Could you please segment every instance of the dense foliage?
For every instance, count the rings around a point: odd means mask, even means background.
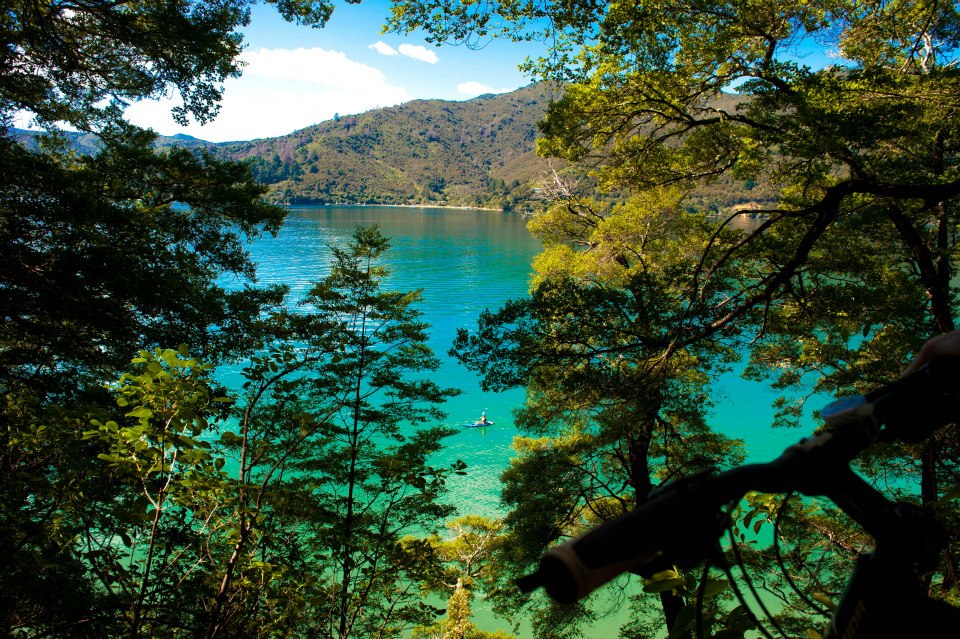
[[[617,207],[577,198],[570,200],[531,220],[531,230],[544,241],[545,249],[535,262],[536,276],[530,299],[513,301],[498,312],[482,314],[476,333],[460,330],[454,351],[467,366],[479,370],[488,388],[526,387],[528,400],[516,414],[516,423],[526,436],[515,443],[518,453],[504,477],[503,500],[509,506],[503,575],[517,578],[530,571],[546,546],[624,513],[645,500],[657,485],[693,472],[728,466],[742,460],[741,444],[710,430],[708,381],[734,354],[722,340],[704,340],[664,357],[664,351],[671,346],[673,327],[691,312],[706,312],[716,297],[726,294],[723,286],[704,292],[702,299],[690,300],[686,274],[696,266],[697,252],[684,249],[687,243],[703,245],[715,231],[704,215],[685,212],[676,193],[664,192]],[[585,603],[581,615],[561,615],[547,606],[531,612],[544,636],[567,634],[609,606],[611,601],[595,600]],[[672,627],[684,606],[683,601],[668,588],[655,591]],[[512,596],[498,602],[510,611],[525,603],[503,583]],[[634,606],[642,611],[650,598],[633,592]],[[721,284],[737,274],[730,272],[714,281]]]
[[[188,342],[213,361],[248,353],[266,334],[259,315],[280,301],[283,291],[240,286],[229,292],[217,284],[219,277],[233,276],[249,284],[255,273],[241,242],[279,228],[284,212],[261,202],[262,190],[242,167],[184,151],[161,155],[152,150],[153,137],[118,120],[119,103],[175,89],[185,102],[178,114],[204,120],[216,112],[217,83],[234,71],[239,39],[234,30],[246,21],[246,5],[150,2],[33,3],[15,2],[6,4],[1,23],[4,42],[0,72],[0,215],[2,324],[0,390],[2,397],[2,471],[8,479],[0,492],[0,526],[5,564],[0,591],[3,634],[100,637],[114,633],[127,611],[136,637],[149,592],[126,579],[113,560],[115,549],[133,541],[125,528],[139,525],[153,497],[157,513],[166,493],[148,485],[127,484],[105,469],[107,452],[82,439],[91,418],[108,425],[121,415],[101,385],[120,375],[141,348]],[[98,137],[101,154],[79,158],[54,137],[30,150],[23,147],[7,128],[19,110],[48,128],[62,121]],[[201,394],[190,396],[191,407],[181,419],[189,425],[206,401]],[[202,467],[204,459],[195,455],[184,466]],[[199,604],[183,611],[186,620]],[[167,589],[187,583],[163,582]]]
[[[105,635],[154,636],[268,636],[391,637],[434,620],[434,608],[423,604],[418,587],[438,561],[426,537],[453,508],[438,503],[448,474],[463,468],[433,468],[426,463],[449,430],[429,424],[443,418],[436,405],[455,392],[418,377],[436,367],[415,307],[417,294],[379,290],[386,272],[377,262],[388,245],[375,229],[359,229],[349,247],[335,249],[331,274],[318,283],[306,302],[311,310],[282,314],[274,322],[285,329],[285,341],[266,344],[243,368],[244,388],[216,398],[212,389],[210,367],[189,356],[187,349],[144,351],[134,361],[136,368],[110,387],[123,416],[113,420],[94,419],[79,443],[112,491],[107,504],[94,509],[82,499],[75,501],[76,515],[86,519],[86,529],[71,553],[90,577],[70,584],[78,592],[105,597],[71,633],[95,627]],[[42,621],[19,619],[24,632],[42,632]]]
[[[544,78],[568,82],[565,96],[549,107],[539,151],[592,167],[599,186],[630,191],[640,207],[665,187],[680,189],[688,210],[712,184],[739,182],[764,194],[757,224],[739,237],[691,235],[674,247],[688,262],[668,280],[674,290],[654,286],[687,309],[623,338],[615,351],[623,357],[656,357],[664,370],[689,358],[690,350],[719,340],[750,354],[749,375],[770,379],[789,393],[780,404],[779,424],[797,424],[808,394],[860,391],[896,377],[925,339],[956,327],[957,198],[960,194],[957,97],[960,18],[956,5],[913,1],[776,3],[764,1],[455,3],[413,0],[395,2],[391,26],[399,32],[423,28],[432,39],[477,45],[494,36],[548,42],[548,54],[529,67]],[[951,545],[929,589],[935,597],[958,597],[956,556],[960,534],[949,492],[958,482],[957,427],[950,427],[920,446],[885,447],[862,461],[862,470],[892,494],[937,508],[950,529]],[[593,319],[590,311],[530,317],[510,306],[482,327],[483,341],[465,342],[469,359],[481,352],[507,356],[508,367],[484,370],[488,380],[526,383],[561,364],[563,371],[577,371],[586,355],[568,348],[557,363],[531,359],[518,376],[509,368],[532,343],[554,344],[556,321],[579,324],[581,348],[604,354],[621,331],[619,322]],[[607,254],[641,262],[653,273],[672,262],[654,249],[669,233],[649,222],[628,219],[630,207],[571,206],[573,189],[559,189],[564,198],[547,218],[550,238],[584,255]],[[796,545],[791,568],[810,592],[835,594],[852,557],[867,540],[823,505],[787,508],[781,531]],[[590,294],[633,318],[634,281],[619,282],[614,293],[597,267],[588,271]],[[780,616],[791,617],[800,602],[769,569],[770,549],[758,564],[773,596],[784,599]],[[585,520],[545,519],[540,547],[574,530]],[[534,294],[569,281],[569,257]],[[827,51],[833,63],[814,66],[804,63],[808,51]],[[623,220],[614,232],[584,238],[584,229]],[[556,438],[582,430],[575,420],[562,419]],[[779,508],[768,500],[751,515],[772,518]],[[536,384],[528,395],[533,406],[550,406]],[[686,630],[665,605],[667,624],[682,635]],[[799,633],[815,624],[800,617],[786,626]],[[550,393],[566,389],[562,379],[549,379]],[[734,218],[720,216],[718,230],[732,225]],[[523,504],[516,502],[518,532]],[[529,472],[515,464],[516,477]],[[606,394],[591,403],[602,407]]]
[[[176,2],[164,0],[153,2],[138,0],[39,3],[28,0],[16,0],[6,3],[0,27],[4,44],[0,66],[0,125],[7,127],[16,113],[23,109],[42,123],[67,122],[87,131],[115,118],[122,102],[161,95],[171,90],[183,101],[174,111],[174,116],[184,122],[189,116],[205,122],[216,114],[224,78],[239,75],[238,57],[243,39],[237,30],[248,23],[250,0],[225,0]],[[326,0],[269,0],[285,18],[303,24],[322,26],[331,14],[333,4]]]
[[[0,633],[16,636],[161,636],[484,637],[468,618],[475,590],[489,592],[498,610],[529,613],[537,636],[570,636],[603,611],[598,600],[560,609],[518,594],[510,579],[528,572],[546,547],[640,504],[664,481],[739,461],[742,446],[710,429],[710,380],[743,353],[749,374],[786,390],[777,423],[797,424],[806,394],[860,391],[895,377],[925,338],[955,328],[956,309],[960,13],[955,5],[906,0],[805,2],[466,2],[394,0],[390,27],[475,45],[496,36],[546,41],[548,54],[527,67],[552,84],[464,104],[465,118],[441,103],[420,103],[340,119],[282,138],[206,153],[202,144],[166,146],[118,118],[123,103],[171,91],[183,101],[175,115],[204,121],[215,115],[222,80],[235,74],[248,0],[9,3],[0,21],[5,46],[0,54],[0,424],[0,556]],[[526,387],[516,457],[503,478],[504,522],[465,517],[440,530],[445,477],[463,469],[428,465],[447,432],[435,426],[439,403],[453,393],[424,379],[436,365],[414,306],[419,294],[381,291],[386,241],[376,229],[359,229],[301,308],[286,307],[283,288],[260,289],[242,242],[279,228],[283,210],[264,204],[255,176],[275,183],[275,196],[290,201],[368,201],[503,204],[530,187],[532,115],[560,82],[565,93],[548,105],[538,150],[572,166],[536,186],[555,205],[533,217],[530,227],[544,243],[530,297],[483,315],[477,332],[461,332],[453,350],[493,388]],[[866,536],[824,503],[752,494],[737,514],[739,531],[775,528],[789,574],[815,599],[830,606]],[[858,468],[889,494],[938,509],[951,540],[942,563],[925,584],[935,598],[960,599],[960,514],[952,497],[960,475],[958,429],[953,425],[920,445],[879,447]],[[657,574],[625,577],[608,590],[606,603],[637,610],[620,634],[637,637],[667,628],[674,638],[692,636],[695,592],[710,592],[704,631],[744,637],[754,624],[724,598],[729,583],[663,565]],[[744,560],[778,602],[776,617],[791,634],[812,633],[820,624],[772,566],[773,549],[757,543]],[[62,121],[93,137],[90,155],[76,155],[57,134],[27,148],[7,128],[20,110],[49,128]],[[324,25],[333,5],[322,0],[277,0],[281,15],[305,24]],[[231,398],[212,383],[212,364],[240,363],[245,386]],[[758,222],[738,231],[725,208],[748,203]],[[802,61],[812,44],[836,54],[836,63],[813,68]],[[422,597],[447,598],[446,619]],[[570,180],[590,169],[586,188]]]
[[[0,22],[0,293],[0,491],[0,635],[23,637],[141,637],[396,636],[433,622],[437,611],[423,602],[418,589],[442,564],[428,537],[453,509],[439,503],[447,475],[463,468],[433,468],[426,462],[446,434],[437,405],[453,393],[421,378],[436,367],[416,308],[417,292],[383,292],[383,253],[389,245],[376,229],[358,230],[351,245],[332,248],[333,266],[302,307],[290,307],[284,287],[259,287],[245,243],[281,227],[285,211],[262,200],[267,191],[244,164],[216,157],[200,144],[165,145],[120,119],[123,103],[172,91],[183,100],[174,115],[205,121],[215,115],[223,79],[238,72],[239,28],[248,22],[249,1],[173,2],[132,0],[117,2],[7,2]],[[322,26],[333,6],[324,1],[280,0],[274,3],[285,18]],[[212,381],[217,363],[243,369],[244,387],[228,392]],[[51,132],[28,143],[8,126],[20,112]],[[77,153],[66,138],[84,139],[88,153]],[[55,130],[62,123],[79,129],[68,136]]]
[[[252,314],[263,305],[277,303],[283,291],[240,287],[229,292],[212,283],[228,273],[250,280],[254,272],[243,247],[243,238],[278,230],[285,213],[260,201],[265,189],[252,183],[244,167],[180,149],[160,156],[151,149],[152,134],[125,129],[97,156],[72,157],[67,151],[30,152],[9,138],[0,138],[4,171],[0,181],[2,196],[2,285],[0,289],[3,311],[0,379],[6,388],[22,385],[45,395],[73,393],[103,380],[105,375],[122,369],[142,346],[186,342],[212,361],[247,351],[262,331]]]

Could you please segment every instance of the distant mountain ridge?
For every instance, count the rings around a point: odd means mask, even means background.
[[[531,195],[533,181],[547,169],[547,162],[534,154],[538,122],[542,120],[552,96],[546,84],[536,84],[502,95],[486,94],[466,101],[416,100],[400,105],[332,119],[279,137],[233,142],[213,143],[184,134],[157,137],[156,144],[159,149],[175,146],[207,149],[216,156],[247,162],[257,180],[270,186],[270,198],[283,204],[320,203],[443,204],[511,208]],[[67,131],[61,134],[79,153],[94,154],[100,146],[96,135]],[[36,147],[38,132],[15,129],[13,133],[28,147]]]
[[[499,95],[487,94],[466,101],[416,100],[399,105],[331,119],[283,136],[245,141],[214,143],[183,134],[157,137],[158,148],[175,146],[208,150],[217,156],[248,163],[256,179],[270,187],[269,198],[281,204],[439,204],[509,209],[530,208],[539,179],[551,166],[535,153],[538,123],[543,120],[550,101],[560,97],[560,90],[541,83]],[[702,186],[688,195],[687,207],[708,212],[729,211],[769,200],[770,195],[746,182],[726,176],[715,183]],[[95,135],[65,132],[64,136],[80,153],[95,153],[99,142]],[[716,103],[726,109],[734,109],[742,97],[725,93]],[[26,146],[36,145],[36,132],[15,131]],[[622,194],[607,194],[616,200]]]
[[[532,182],[547,169],[546,161],[535,155],[536,124],[542,120],[551,97],[548,86],[537,83],[507,94],[481,96],[467,101],[417,100],[400,105],[332,119],[281,137],[214,145],[216,154],[247,162],[259,180],[270,185],[273,198],[284,203],[359,203],[414,204],[440,203],[508,208],[530,194]]]
[[[100,140],[95,134],[72,131],[59,131],[58,133],[79,153],[89,155],[97,153],[100,147]],[[190,147],[200,147],[214,149],[219,144],[202,140],[186,134],[177,134],[173,136],[157,136],[156,145],[161,148],[174,145]],[[28,148],[34,148],[38,146],[37,138],[45,133],[40,131],[13,128],[12,131],[13,137],[17,139]]]

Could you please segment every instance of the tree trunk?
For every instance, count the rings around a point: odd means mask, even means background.
[[[638,505],[644,501],[654,488],[651,478],[648,455],[655,423],[655,416],[647,421],[647,426],[632,433],[627,438],[630,482],[635,491],[635,498]],[[683,598],[668,591],[659,593],[665,623],[668,630],[672,628],[686,603]],[[692,639],[692,635],[689,631],[679,635],[679,639]]]
[[[901,212],[895,211],[891,217],[902,238],[912,252],[923,285],[929,297],[930,311],[937,335],[953,331],[955,326],[951,304],[950,283],[952,273],[949,256],[950,240],[948,208],[946,202],[939,202],[936,207],[936,220],[935,251],[931,251],[919,233]],[[930,438],[923,444],[920,454],[921,468],[920,489],[922,504],[935,505],[939,500],[939,482],[937,466],[940,456],[935,436]],[[943,555],[945,563],[943,585],[944,589],[952,589],[958,585],[957,579],[960,572],[956,558],[948,547]]]

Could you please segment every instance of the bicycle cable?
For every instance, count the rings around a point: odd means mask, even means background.
[[[732,524],[728,529],[728,534],[731,541],[731,549],[736,559],[736,564],[740,570],[744,581],[753,596],[754,600],[763,612],[767,620],[781,636],[787,639],[787,635],[779,624],[773,617],[766,605],[761,598],[747,570],[734,535]],[[767,639],[774,639],[773,635],[764,627],[760,624],[759,619],[746,602],[732,575],[732,568],[728,573],[731,585],[741,603],[750,614],[758,628]]]
[[[793,591],[811,610],[820,615],[829,619],[831,615],[829,611],[821,607],[815,603],[800,590],[791,576],[781,553],[780,548],[780,526],[781,518],[786,510],[789,500],[795,493],[792,491],[785,494],[783,500],[778,508],[774,522],[773,539],[774,550],[777,563],[785,580]]]

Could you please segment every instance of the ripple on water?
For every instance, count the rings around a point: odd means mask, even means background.
[[[477,315],[485,309],[497,310],[506,300],[526,295],[531,261],[540,248],[518,215],[470,210],[380,207],[363,207],[294,207],[278,237],[260,239],[249,248],[259,267],[261,284],[289,284],[294,298],[304,295],[312,283],[329,273],[330,245],[345,246],[357,225],[377,224],[393,244],[385,259],[392,273],[386,285],[396,290],[424,289],[421,310],[432,327],[430,345],[443,363],[434,376],[440,385],[462,389],[463,393],[446,403],[447,424],[458,429],[432,463],[445,466],[460,458],[468,464],[467,475],[451,477],[447,501],[459,507],[461,514],[474,513],[492,516],[501,514],[499,476],[510,462],[512,438],[518,433],[512,424],[512,410],[523,402],[523,392],[483,393],[474,375],[446,354],[458,327],[475,331]],[[724,395],[717,401],[715,425],[724,433],[745,439],[750,456],[761,462],[797,439],[797,433],[770,430],[772,394],[762,385],[743,381],[731,374],[717,383]],[[477,419],[483,411],[496,425],[484,429],[462,428]]]
[[[475,376],[447,354],[458,327],[475,331],[477,314],[486,309],[497,310],[506,300],[527,295],[531,262],[541,245],[530,236],[520,215],[487,211],[401,207],[291,207],[289,217],[277,238],[265,237],[252,244],[250,252],[258,264],[261,283],[290,285],[294,298],[305,295],[312,283],[330,272],[331,246],[345,246],[357,226],[377,224],[392,244],[385,261],[391,273],[386,285],[395,290],[423,289],[423,301],[419,308],[432,328],[430,344],[442,363],[434,378],[442,385],[461,389],[464,393],[445,404],[449,424],[457,426],[475,421],[484,410],[497,424],[487,429],[465,429],[447,440],[441,457],[445,464],[459,458],[468,463],[468,476],[452,482],[452,498],[458,503],[479,505],[493,513],[499,508],[499,476],[511,457],[510,443],[516,432],[511,423],[512,410],[524,400],[520,391],[501,394],[482,392]],[[721,432],[746,439],[748,453],[756,460],[769,458],[797,439],[797,433],[770,430],[772,395],[766,387],[728,374],[718,384],[719,395],[714,421]]]

